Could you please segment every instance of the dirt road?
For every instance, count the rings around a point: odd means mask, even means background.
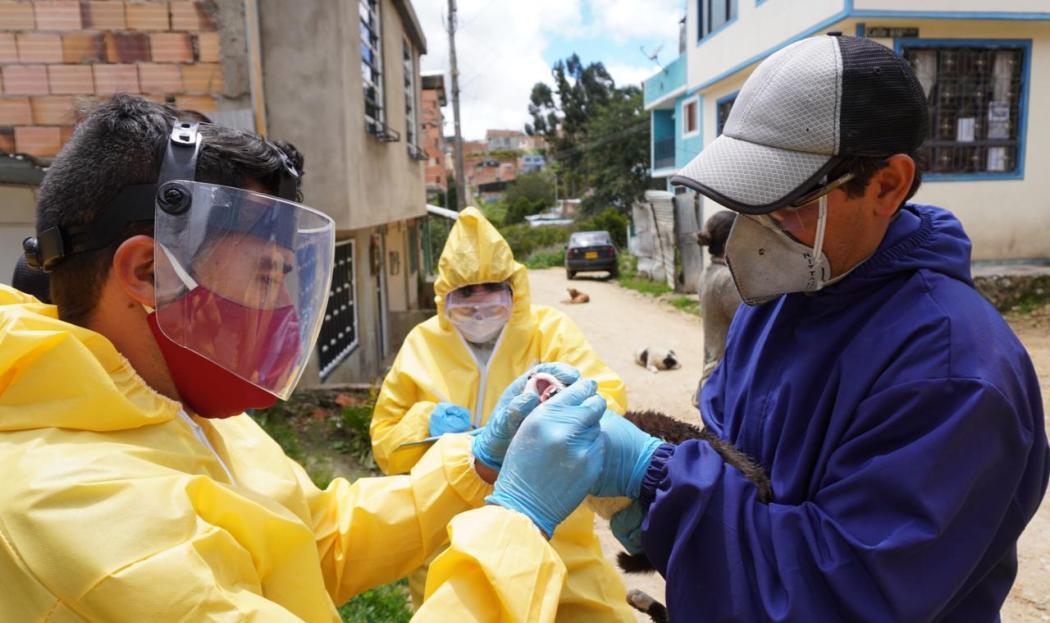
[[[698,318],[655,302],[649,297],[602,281],[574,280],[572,286],[590,295],[591,303],[583,305],[565,304],[567,283],[562,269],[550,269],[530,272],[533,302],[557,307],[574,319],[603,360],[622,376],[627,386],[630,408],[655,408],[686,421],[697,422],[697,415],[690,402],[701,372],[702,356],[701,324]],[[1002,613],[1004,623],[1050,622],[1050,503],[1045,502],[1019,542],[1019,575]],[[1050,313],[1011,321],[1032,356],[1041,380],[1045,410],[1050,414]],[[682,362],[682,369],[653,375],[634,363],[634,350],[650,345],[674,348]],[[664,597],[663,582],[659,577],[627,576],[628,588],[638,588],[663,601]],[[603,521],[599,520],[598,530],[607,556],[613,561],[620,548]]]

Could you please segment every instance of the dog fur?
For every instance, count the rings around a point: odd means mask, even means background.
[[[567,304],[581,304],[590,302],[590,296],[574,288],[568,288],[567,291],[570,297],[568,300],[562,301]]]
[[[682,367],[674,351],[670,349],[647,347],[640,350],[635,353],[635,360],[638,365],[644,367],[652,373],[656,373],[662,370],[672,370]]]

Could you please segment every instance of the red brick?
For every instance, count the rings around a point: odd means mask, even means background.
[[[67,142],[71,139],[75,129],[73,126],[63,126],[59,128],[60,132],[60,143],[63,148]]]
[[[39,157],[51,157],[57,154],[61,146],[61,134],[59,128],[55,127],[15,127],[15,148],[16,152]]]
[[[62,58],[65,63],[75,64],[99,62],[106,60],[104,36],[99,33],[80,32],[62,35]]]
[[[62,43],[58,34],[34,33],[20,33],[16,36],[19,53],[19,61],[25,63],[62,63]]]
[[[36,0],[34,4],[37,30],[66,31],[78,30],[82,27],[79,2],[75,0]]]
[[[18,62],[18,54],[15,39],[15,35],[11,33],[4,33],[0,32],[0,62]]]
[[[218,32],[209,32],[197,34],[197,42],[198,60],[202,62],[211,63],[216,63],[220,62],[220,37]]]
[[[18,31],[33,30],[36,28],[33,8],[32,4],[25,2],[0,2],[0,30],[11,31]]]
[[[180,96],[176,97],[175,106],[180,109],[186,110],[190,110],[205,114],[219,110],[217,104],[214,98],[210,96],[203,96],[189,95],[187,96]]]
[[[150,35],[150,45],[153,62],[168,62],[177,63],[193,61],[193,50],[190,35],[185,33],[159,33]]]
[[[165,31],[169,29],[168,2],[125,2],[126,24],[128,29],[144,31]]]
[[[42,65],[7,65],[2,68],[4,95],[46,95],[49,91],[48,87],[47,68]]]
[[[94,94],[94,88],[92,68],[86,65],[53,65],[48,67],[50,90],[52,94]]]
[[[124,2],[118,1],[81,1],[81,14],[84,28],[92,30],[123,30],[126,26]]]
[[[171,10],[172,30],[185,31],[216,30],[216,25],[214,16],[206,3],[197,1],[190,2],[186,1],[174,1],[170,3]]]
[[[223,88],[223,76],[221,66],[217,64],[203,63],[187,65],[181,66],[184,91],[188,94],[206,94],[222,92]]]
[[[72,124],[74,120],[74,101],[72,96],[39,96],[31,98],[32,123],[38,125],[55,125]]]
[[[150,52],[148,34],[130,32],[122,33],[109,32],[104,35],[105,54],[107,62],[119,63],[146,62],[150,61]]]
[[[138,65],[140,89],[143,93],[156,94],[178,93],[182,91],[181,74],[177,65],[143,63]]]
[[[19,98],[0,98],[0,126],[29,125],[33,123],[29,99],[24,96]]]
[[[0,153],[12,154],[15,153],[15,147],[14,132],[13,128],[7,127],[0,127]]]
[[[103,95],[111,95],[119,92],[134,93],[139,92],[138,70],[136,66],[131,64],[95,64],[93,68],[96,94]]]

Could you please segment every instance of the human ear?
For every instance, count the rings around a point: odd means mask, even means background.
[[[914,160],[906,154],[897,154],[887,158],[887,165],[876,172],[869,185],[869,193],[874,201],[874,209],[877,215],[887,217],[892,216],[903,203],[909,192],[915,176],[916,168]]]
[[[154,258],[154,238],[143,235],[136,235],[122,242],[115,252],[111,269],[111,277],[116,279],[122,290],[128,297],[139,304],[151,307],[155,307]]]

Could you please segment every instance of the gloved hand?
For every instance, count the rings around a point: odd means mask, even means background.
[[[523,423],[511,443],[492,494],[485,501],[525,514],[549,537],[560,523],[580,505],[595,482],[602,468],[603,449],[599,423],[605,408],[605,400],[596,393],[596,383],[592,380],[580,380],[537,408]]]
[[[460,433],[469,431],[472,427],[471,418],[471,413],[464,407],[447,402],[440,402],[433,409],[429,418],[429,436],[436,436],[448,433]]]
[[[568,386],[579,380],[579,372],[573,367],[559,363],[543,363],[532,368],[509,385],[503,392],[486,425],[473,441],[473,453],[476,460],[496,471],[500,469],[508,447],[522,421],[540,403],[539,397],[533,394],[523,394],[527,382],[530,376],[537,372],[549,373]]]
[[[610,520],[610,527],[614,535],[629,554],[637,554],[644,551],[641,541],[641,526],[646,514],[640,502],[635,500],[630,505],[614,514]]]
[[[625,496],[636,500],[640,493],[641,485],[653,454],[663,441],[644,432],[628,420],[613,412],[605,412],[600,423],[602,437],[605,448],[604,462],[601,474],[591,491],[592,495],[607,497]]]

